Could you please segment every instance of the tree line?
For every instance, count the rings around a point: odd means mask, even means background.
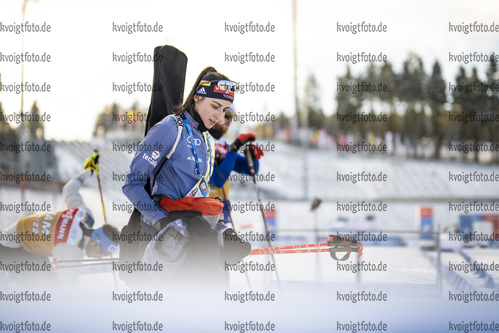
[[[310,131],[322,130],[337,140],[342,134],[351,133],[358,140],[367,137],[368,132],[385,139],[387,132],[391,132],[394,141],[397,135],[410,148],[407,152],[408,157],[422,158],[425,147],[432,147],[432,159],[442,159],[442,151],[449,148],[449,142],[471,143],[476,142],[499,143],[499,87],[497,63],[493,61],[489,62],[484,73],[480,74],[475,66],[469,72],[461,65],[452,81],[445,81],[439,61],[434,62],[430,73],[426,72],[422,58],[413,52],[403,62],[400,72],[395,71],[391,62],[387,61],[380,66],[372,63],[357,75],[353,75],[347,65],[345,75],[337,78],[335,89],[336,110],[329,116],[325,116],[320,101],[320,88],[314,75],[310,74],[306,80],[304,95],[301,105],[302,113],[299,117],[289,117],[281,113],[273,124],[265,124],[278,130],[290,128],[294,120],[300,128],[307,120]],[[365,120],[384,115],[385,121],[355,121],[355,116],[363,116]],[[472,160],[479,162],[479,151],[474,149]],[[499,163],[499,153],[495,152],[494,162]],[[461,157],[466,158],[464,151]]]

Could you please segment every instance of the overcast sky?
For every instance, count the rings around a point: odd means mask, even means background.
[[[240,113],[264,112],[292,114],[294,110],[293,79],[292,1],[268,1],[226,2],[212,7],[208,1],[94,1],[41,0],[27,3],[26,20],[37,24],[50,23],[51,33],[25,33],[25,51],[41,54],[45,52],[52,58],[50,63],[25,63],[25,82],[46,83],[53,87],[50,93],[25,93],[25,112],[36,99],[42,112],[50,113],[53,119],[45,125],[47,138],[89,140],[98,113],[114,101],[127,108],[135,102],[147,110],[150,99],[148,92],[130,94],[112,91],[113,82],[118,84],[138,82],[152,83],[153,63],[118,63],[112,61],[113,52],[119,54],[139,52],[151,54],[156,45],[170,44],[185,52],[189,58],[187,73],[186,92],[190,89],[197,75],[205,66],[212,65],[235,81],[269,83],[276,85],[276,93],[247,93],[236,97],[235,105]],[[336,78],[344,74],[346,63],[337,61],[337,53],[361,52],[384,53],[398,71],[411,50],[423,57],[426,71],[430,72],[434,61],[438,59],[442,63],[445,81],[453,81],[460,63],[449,62],[449,52],[456,53],[476,51],[488,54],[499,49],[499,33],[475,33],[449,32],[449,24],[474,23],[499,24],[499,4],[494,1],[404,1],[306,1],[297,0],[297,27],[298,93],[302,94],[305,78],[310,72],[317,76],[320,86],[321,103],[326,114],[332,114],[335,104]],[[22,0],[1,0],[0,20],[3,26],[22,22]],[[387,33],[355,33],[337,32],[337,24],[362,23],[387,24]],[[237,63],[226,61],[225,54],[236,55],[240,51],[275,55],[274,63]],[[138,23],[157,24],[163,25],[163,32],[127,34],[113,31],[113,24]],[[241,34],[225,31],[225,24],[251,23],[275,25],[275,32]],[[0,31],[0,52],[7,55],[21,52],[22,34]],[[20,83],[21,65],[0,60],[1,79],[4,84]],[[6,114],[20,111],[20,95],[3,91],[0,95],[0,99]],[[354,73],[365,69],[366,63],[349,64]],[[484,69],[486,64],[464,64],[469,70],[474,65]]]

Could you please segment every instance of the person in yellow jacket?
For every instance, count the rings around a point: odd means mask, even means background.
[[[85,161],[84,169],[65,184],[63,188],[63,196],[68,209],[54,212],[44,212],[25,217],[0,232],[0,254],[3,259],[26,259],[52,256],[59,260],[77,260],[82,259],[85,252],[88,257],[96,258],[108,256],[118,248],[119,232],[116,227],[106,224],[98,229],[91,229],[94,223],[94,219],[90,210],[85,204],[79,192],[80,187],[86,179],[92,175],[94,171],[98,173],[98,162],[99,156],[96,152]]]

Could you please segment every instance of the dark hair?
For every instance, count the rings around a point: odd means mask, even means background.
[[[229,80],[228,77],[218,72],[214,67],[208,66],[200,73],[195,82],[191,90],[184,103],[180,104],[175,107],[174,112],[177,115],[179,115],[186,111],[188,111],[193,117],[194,105],[195,105],[194,96],[196,92],[196,89],[200,83],[201,79],[204,77],[209,77],[215,79],[222,79]]]

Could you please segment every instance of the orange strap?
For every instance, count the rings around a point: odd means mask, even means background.
[[[184,210],[200,211],[202,215],[212,216],[210,215],[218,215],[222,213],[224,204],[216,198],[208,197],[187,197],[176,200],[171,199],[163,196],[159,206],[169,212]]]

